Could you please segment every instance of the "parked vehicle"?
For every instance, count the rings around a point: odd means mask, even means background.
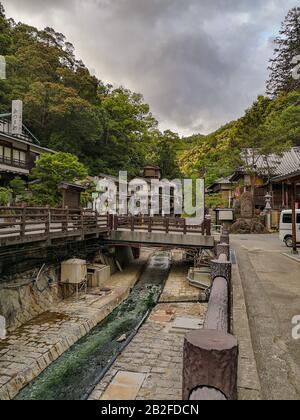
[[[284,210],[286,211],[282,211],[280,219],[280,240],[284,242],[288,248],[293,246],[292,227],[292,210]],[[300,210],[297,210],[296,213],[297,220],[296,221],[297,239],[297,243],[299,243],[300,245]]]

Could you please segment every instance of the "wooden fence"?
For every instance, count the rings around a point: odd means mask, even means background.
[[[30,239],[37,240],[43,240],[50,238],[64,236],[70,236],[76,233],[79,235],[97,231],[99,232],[108,230],[108,220],[107,216],[99,216],[97,212],[88,210],[68,209],[44,207],[0,207],[0,238],[1,244],[10,243],[16,241],[22,242]]]
[[[189,225],[186,219],[173,217],[162,217],[156,216],[152,217],[148,216],[110,216],[110,230],[129,229],[132,231],[148,231],[149,233],[154,232],[177,233],[187,234],[191,233],[211,236],[211,219],[207,217],[201,225]]]

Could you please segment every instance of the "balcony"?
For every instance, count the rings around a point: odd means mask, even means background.
[[[18,159],[13,159],[2,156],[0,156],[0,164],[2,164],[6,166],[17,168],[29,171],[30,169],[29,165],[26,161],[16,160]]]

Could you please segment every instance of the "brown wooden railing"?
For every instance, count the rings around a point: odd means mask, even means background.
[[[189,225],[186,219],[173,217],[161,217],[157,216],[153,217],[145,216],[118,216],[110,216],[110,230],[128,229],[132,231],[148,231],[149,233],[154,232],[177,233],[187,234],[192,233],[198,233],[198,234],[211,236],[211,219],[207,217],[201,225]]]
[[[21,242],[31,239],[38,240],[42,240],[54,237],[72,236],[73,233],[78,235],[104,231],[108,231],[108,220],[107,216],[99,216],[97,212],[89,210],[65,209],[42,207],[44,208],[26,207],[0,207],[0,240],[2,244],[6,242]]]

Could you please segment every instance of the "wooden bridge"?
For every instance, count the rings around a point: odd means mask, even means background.
[[[198,247],[212,248],[215,244],[211,235],[211,222],[207,219],[201,226],[190,226],[183,218],[119,216],[113,215],[102,216],[91,210],[80,210],[43,207],[0,207],[0,247],[20,245],[38,242],[46,246],[57,240],[81,241],[101,237],[103,241],[110,244],[121,245],[127,244],[135,246],[140,245]]]

